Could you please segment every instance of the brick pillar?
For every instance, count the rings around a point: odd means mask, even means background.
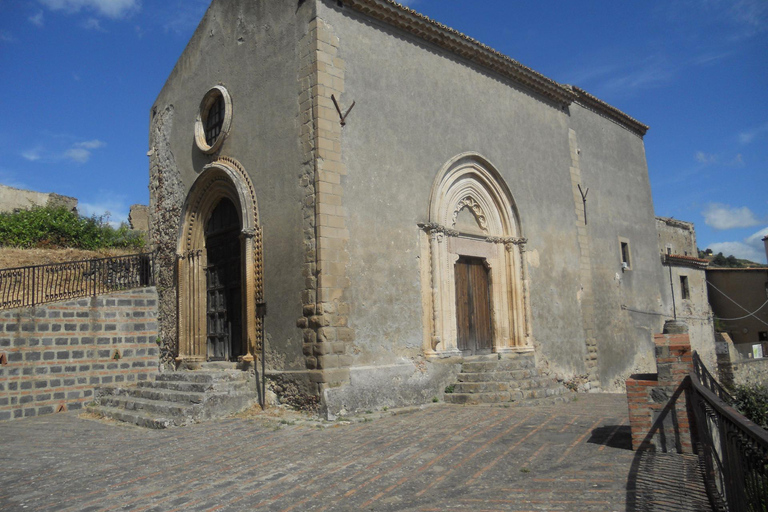
[[[692,353],[687,327],[684,323],[675,321],[665,324],[665,333],[654,335],[657,374],[632,375],[626,382],[633,449],[651,449],[665,452],[672,451],[683,453],[692,453],[692,447],[689,416],[689,386],[688,377],[693,368],[692,361]]]

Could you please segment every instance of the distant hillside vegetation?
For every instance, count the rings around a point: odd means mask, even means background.
[[[706,259],[709,261],[709,266],[713,268],[768,268],[768,265],[757,263],[749,260],[736,258],[734,255],[724,256],[722,252],[716,254],[716,255],[699,250],[699,258]]]

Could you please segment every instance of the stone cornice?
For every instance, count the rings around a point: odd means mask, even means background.
[[[627,128],[641,137],[645,135],[649,127],[599,99],[580,88],[575,86],[569,86],[577,96],[575,102],[593,111],[598,114],[608,118]]]
[[[503,75],[531,89],[558,104],[565,106],[573,102],[577,96],[572,90],[523,65],[511,58],[451,28],[437,22],[392,0],[343,0],[343,5],[378,20],[401,29],[477,64]]]

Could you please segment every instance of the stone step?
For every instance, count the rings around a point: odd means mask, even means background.
[[[105,386],[97,389],[95,402],[88,407],[95,412],[119,420],[151,428],[162,428],[189,424],[209,419],[228,416],[252,405],[257,399],[256,389],[246,372],[235,370],[200,370],[171,372],[155,374],[153,379],[130,386]]]
[[[190,392],[158,388],[136,387],[108,387],[106,386],[99,389],[99,396],[117,396],[139,398],[160,401],[179,403],[191,405],[203,403],[206,397],[206,393],[202,392]]]
[[[473,373],[458,373],[458,382],[506,382],[523,380],[539,376],[539,372],[535,369],[526,369],[522,370],[502,371],[493,371]]]
[[[233,381],[247,381],[247,373],[236,370],[208,371],[196,370],[198,371],[186,371],[166,372],[155,374],[155,380],[159,382],[175,381],[176,382],[211,383]]]
[[[162,390],[170,390],[191,393],[201,393],[209,391],[225,391],[229,390],[242,391],[247,391],[252,387],[247,380],[223,382],[190,382],[179,380],[164,380],[162,381],[148,380],[137,383],[138,388],[148,388]]]
[[[522,399],[521,393],[517,392],[493,392],[471,393],[452,393],[443,395],[446,403],[461,404],[499,403],[509,402]]]
[[[517,358],[504,359],[493,361],[471,361],[462,363],[462,373],[482,373],[487,372],[510,371],[529,369],[535,369],[535,360],[531,357],[519,357]]]
[[[512,391],[516,388],[515,383],[507,382],[461,382],[454,385],[454,393],[458,394],[471,393],[483,393],[506,392]]]
[[[136,425],[141,427],[155,429],[164,429],[173,426],[179,426],[173,420],[161,418],[153,415],[146,414],[140,411],[128,411],[124,409],[117,408],[98,405],[90,405],[86,408],[93,413],[108,418]]]
[[[105,395],[100,397],[96,403],[97,406],[101,406],[122,409],[130,412],[139,411],[146,415],[150,416],[170,419],[174,421],[180,420],[183,422],[194,422],[199,415],[202,408],[199,404],[183,404],[176,402],[169,402],[158,400],[153,400],[123,395]]]

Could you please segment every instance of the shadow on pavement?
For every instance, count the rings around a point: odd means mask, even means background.
[[[612,448],[632,451],[631,427],[627,425],[607,425],[592,430],[591,435],[587,442],[593,444],[603,445]]]

